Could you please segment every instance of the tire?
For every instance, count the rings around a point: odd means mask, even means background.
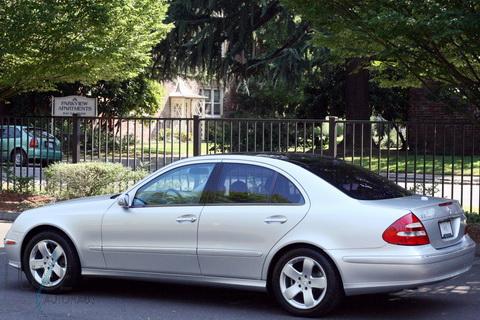
[[[26,276],[31,285],[36,289],[44,293],[58,293],[71,290],[78,284],[80,277],[80,264],[78,256],[71,242],[63,236],[53,231],[45,231],[34,236],[27,244],[23,253],[22,262],[23,269]]]
[[[22,149],[16,148],[18,149],[14,149],[11,154],[11,159],[12,163],[16,166],[24,166],[26,165],[28,161],[28,157],[25,151]]]
[[[315,317],[322,316],[333,310],[343,299],[344,295],[342,282],[336,268],[330,260],[322,254],[313,249],[305,248],[299,248],[288,252],[280,258],[274,267],[270,281],[270,285],[271,291],[278,303],[287,311],[295,316],[310,317]]]

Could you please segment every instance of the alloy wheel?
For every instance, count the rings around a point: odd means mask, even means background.
[[[14,162],[16,166],[20,166],[24,164],[25,161],[23,153],[19,151],[18,151],[14,153]]]
[[[327,287],[327,280],[325,271],[319,263],[310,257],[301,256],[303,257],[296,257],[288,261],[284,266],[281,272],[280,279],[280,290],[285,300],[292,306],[299,309],[310,309],[316,307],[323,299],[325,295]]]
[[[29,261],[29,268],[32,275],[37,283],[45,287],[52,287],[58,285],[65,277],[67,269],[67,258],[64,249],[56,242],[52,240],[42,240],[35,245],[30,252]]]

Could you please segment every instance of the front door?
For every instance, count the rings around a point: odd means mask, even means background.
[[[265,166],[253,165],[248,163],[230,162],[225,160],[215,175],[215,185],[208,194],[199,225],[198,252],[201,270],[203,275],[239,278],[260,279],[264,261],[271,248],[306,215],[309,206],[299,189],[286,174]]]
[[[103,247],[107,268],[117,270],[185,274],[200,274],[196,250],[197,246],[197,228],[202,208],[200,200],[204,188],[214,167],[212,163],[186,165],[175,168],[160,175],[147,182],[135,192],[131,208],[125,209],[116,204],[105,214],[102,227]]]

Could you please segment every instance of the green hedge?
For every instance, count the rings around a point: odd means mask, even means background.
[[[467,223],[470,224],[480,224],[480,214],[476,213],[466,213],[467,219]]]
[[[72,164],[64,163],[57,163],[50,166],[45,170],[45,175],[47,183],[45,191],[48,194],[58,199],[67,199],[121,192],[137,181],[146,176],[148,172],[144,170],[133,171],[118,163],[88,162],[83,163]]]

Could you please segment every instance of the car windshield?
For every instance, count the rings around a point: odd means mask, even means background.
[[[342,161],[329,159],[320,159],[308,159],[290,160],[303,167],[318,176],[349,196],[359,200],[377,200],[403,197],[412,195],[412,193],[401,187],[388,179],[360,167],[348,164]]]

